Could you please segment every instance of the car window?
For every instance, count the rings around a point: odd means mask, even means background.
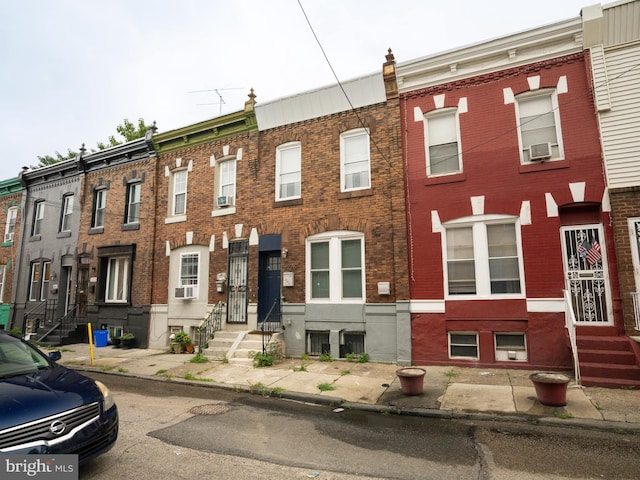
[[[2,336],[0,339],[0,376],[5,377],[32,372],[49,365],[47,359],[39,352],[27,344],[19,339],[8,336]]]

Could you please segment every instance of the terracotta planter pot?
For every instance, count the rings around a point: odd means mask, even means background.
[[[426,372],[423,368],[415,367],[407,367],[396,370],[396,374],[400,381],[401,389],[402,393],[406,395],[419,395],[423,393],[423,385]]]
[[[545,405],[552,406],[566,406],[566,400],[567,386],[571,379],[565,375],[559,373],[543,372],[538,372],[530,375],[529,377],[535,388],[537,397],[539,402]]]

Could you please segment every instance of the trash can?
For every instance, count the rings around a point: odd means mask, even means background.
[[[108,331],[106,330],[95,330],[94,333],[94,343],[95,347],[106,347],[108,343]]]

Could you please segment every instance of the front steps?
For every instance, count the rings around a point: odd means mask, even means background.
[[[216,331],[213,339],[209,341],[208,348],[204,349],[203,354],[218,360],[225,360],[234,363],[252,364],[253,360],[250,357],[250,352],[262,352],[262,335],[246,332]]]
[[[629,388],[640,389],[640,358],[638,354],[640,350],[633,339],[625,336],[579,336],[577,337],[578,355],[580,370],[581,384],[585,386],[598,386],[610,388]]]

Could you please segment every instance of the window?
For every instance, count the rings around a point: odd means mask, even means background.
[[[180,282],[179,280],[180,286],[198,286],[199,257],[199,253],[189,253],[187,254],[181,254]]]
[[[365,333],[346,332],[342,332],[342,338],[340,356],[342,358],[346,358],[347,355],[359,355],[365,352]]]
[[[449,358],[463,358],[477,360],[478,358],[478,342],[477,333],[473,332],[469,333],[461,332],[449,332]]]
[[[44,209],[45,205],[44,201],[37,201],[34,206],[34,217],[32,233],[33,236],[41,235],[43,218],[44,218]]]
[[[51,262],[47,261],[36,261],[31,263],[30,278],[29,301],[37,301],[46,300],[48,295],[51,270]]]
[[[450,296],[463,295],[485,296],[522,293],[522,275],[519,233],[519,229],[513,220],[506,223],[502,220],[492,220],[486,222],[478,221],[471,224],[454,224],[446,227],[446,257],[447,291]]]
[[[173,202],[172,215],[182,215],[186,213],[187,176],[187,169],[174,172],[173,177]]]
[[[558,159],[564,156],[562,148],[557,93],[553,90],[541,90],[533,93],[528,92],[517,97],[518,127],[522,151],[522,161],[526,163],[546,159]],[[548,147],[548,155],[543,154]],[[530,156],[533,151],[534,157]]]
[[[6,265],[0,265],[0,303],[3,303],[4,288],[6,271]]]
[[[331,353],[331,349],[329,336],[329,332],[320,332],[308,331],[307,334],[307,353],[310,355],[325,355]]]
[[[427,175],[434,176],[459,172],[462,170],[461,165],[458,131],[458,118],[456,109],[447,109],[425,115],[424,122],[427,157]]]
[[[235,195],[236,169],[236,159],[232,160],[228,160],[224,161],[219,164],[220,184],[219,196],[226,197],[230,199],[234,199]]]
[[[341,143],[341,191],[370,188],[370,162],[369,135],[366,129],[360,128],[342,134],[340,139]]]
[[[124,304],[130,302],[133,268],[133,260],[135,257],[135,245],[113,245],[98,248],[98,279],[96,297],[96,302],[119,303]]]
[[[301,146],[300,142],[293,142],[279,146],[276,150],[276,200],[284,200],[301,197]]]
[[[74,195],[65,195],[63,198],[63,205],[61,214],[60,231],[62,232],[71,231],[71,224],[73,209]]]
[[[106,190],[95,190],[94,195],[94,206],[92,227],[97,228],[104,227],[105,214],[106,202]]]
[[[334,232],[334,237],[327,234],[321,234],[310,238],[308,244],[308,256],[310,260],[308,270],[308,297],[312,300],[320,301],[339,302],[360,301],[364,300],[364,253],[363,236],[357,233],[349,232]]]
[[[495,356],[497,361],[527,361],[525,335],[524,333],[494,333],[495,349]]]
[[[125,223],[138,223],[140,218],[140,209],[141,187],[141,183],[132,183],[128,185],[127,190],[126,206]]]
[[[105,299],[106,302],[126,302],[128,298],[128,286],[129,264],[129,257],[110,257],[107,262],[106,286]]]
[[[5,227],[4,242],[12,242],[14,239],[15,229],[17,218],[17,206],[8,207],[6,223]]]

